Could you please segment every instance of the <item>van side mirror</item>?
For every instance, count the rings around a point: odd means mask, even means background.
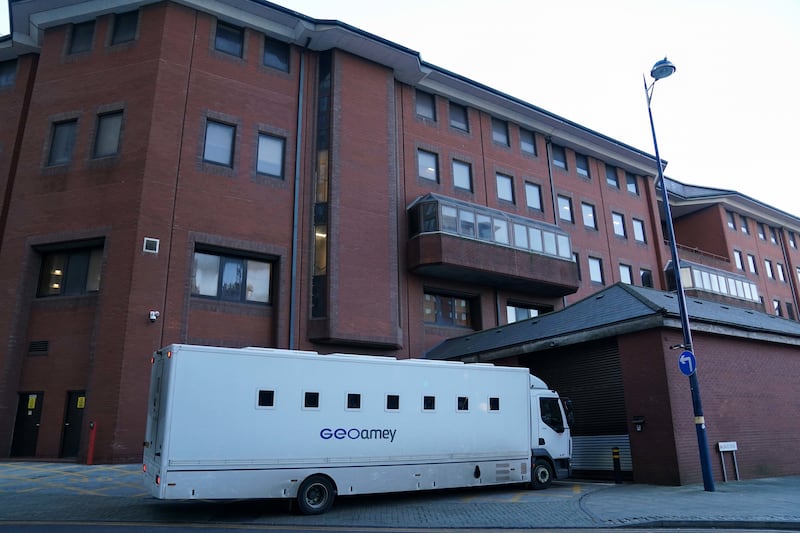
[[[566,416],[567,422],[570,427],[574,426],[574,412],[573,407],[572,400],[568,398],[562,398],[562,403]]]

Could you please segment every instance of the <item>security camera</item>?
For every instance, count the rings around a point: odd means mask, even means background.
[[[160,316],[160,312],[158,311],[151,310],[149,313],[149,319],[151,323],[156,321],[156,319]]]

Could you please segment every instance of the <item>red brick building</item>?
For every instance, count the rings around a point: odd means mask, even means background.
[[[426,63],[415,52],[344,24],[317,21],[275,5],[249,0],[115,2],[112,7],[74,0],[34,0],[12,4],[13,35],[0,43],[0,295],[0,456],[87,459],[89,441],[95,438],[94,461],[119,462],[140,460],[150,353],[172,342],[233,346],[263,346],[418,357],[445,339],[562,308],[618,281],[664,289],[669,255],[663,241],[653,156],[534,106]],[[685,258],[734,287],[718,297],[756,308],[777,298],[785,315],[797,311],[798,220],[733,192],[697,198],[694,188],[676,199],[678,242],[687,245]],[[779,246],[725,230],[726,209],[775,231]],[[736,269],[734,250],[753,255],[757,265],[772,260],[775,280]],[[701,240],[696,226],[722,235]],[[692,289],[714,293],[712,282]]]

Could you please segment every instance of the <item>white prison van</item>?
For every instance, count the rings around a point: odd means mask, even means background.
[[[321,355],[316,353],[262,348],[225,348],[171,344],[153,355],[143,466],[146,489],[158,499],[294,498],[301,513],[318,514],[330,508],[336,495],[396,492],[529,482],[533,488],[546,488],[554,477],[568,477],[571,440],[564,407],[557,394],[525,369],[478,364],[342,354]]]

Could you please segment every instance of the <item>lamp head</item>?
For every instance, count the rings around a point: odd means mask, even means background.
[[[664,59],[656,62],[652,68],[650,73],[651,77],[655,80],[659,80],[667,77],[673,74],[676,70],[675,64],[671,63],[666,57]]]

